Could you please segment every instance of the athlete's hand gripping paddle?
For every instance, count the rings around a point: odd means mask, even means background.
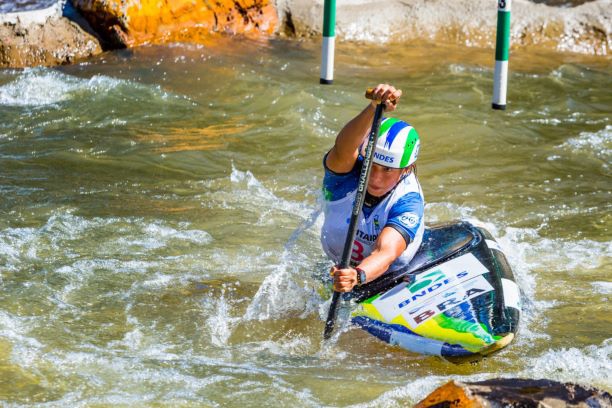
[[[357,222],[364,203],[372,162],[373,155],[383,111],[385,106],[383,103],[378,103],[376,108],[371,129],[366,147],[364,160],[361,171],[356,195],[352,211],[342,257],[339,266],[340,270],[350,267],[350,259],[357,228]],[[334,291],[325,326],[324,333],[324,339],[326,340],[330,338],[334,328],[337,315],[338,302],[340,298],[340,293]],[[366,98],[372,99],[372,89],[366,90]]]

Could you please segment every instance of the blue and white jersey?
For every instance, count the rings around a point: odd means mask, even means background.
[[[408,264],[414,256],[421,243],[424,230],[424,198],[417,176],[413,172],[401,180],[395,188],[380,202],[373,208],[364,207],[357,224],[358,225],[351,259],[351,263],[356,265],[373,252],[376,240],[384,227],[390,226],[396,229],[407,241],[408,245],[405,251],[391,264],[389,271],[396,270]],[[337,264],[341,261],[342,254],[357,188],[363,160],[360,156],[353,169],[348,173],[338,175],[325,167],[325,175],[323,180],[324,204],[324,214],[325,218],[321,233],[321,243],[326,254]]]

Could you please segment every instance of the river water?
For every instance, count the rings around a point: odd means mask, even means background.
[[[493,51],[450,47],[338,45],[334,86],[318,85],[320,43],[313,41],[223,39],[215,45],[150,47],[107,53],[83,64],[50,69],[0,70],[0,398],[8,407],[44,403],[48,406],[392,406],[413,404],[449,379],[476,380],[497,377],[545,378],[582,383],[612,391],[611,236],[612,76],[609,58],[529,52],[512,53],[508,111],[491,111]],[[323,323],[329,294],[316,278],[330,267],[318,242],[321,160],[342,125],[364,106],[363,89],[382,80],[405,90],[397,116],[410,120],[422,137],[419,173],[427,201],[427,223],[464,218],[482,223],[493,232],[508,255],[525,302],[518,338],[506,349],[475,364],[458,364],[401,351],[346,325],[332,343],[322,344]]]

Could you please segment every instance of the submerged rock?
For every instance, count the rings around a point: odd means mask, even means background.
[[[346,0],[337,3],[336,18],[336,34],[340,39],[373,42],[403,42],[427,40],[481,47],[494,47],[497,21],[497,3],[488,0]],[[596,0],[571,8],[554,7],[525,0],[514,0],[512,4],[511,27],[511,47],[534,46],[558,50],[597,55],[607,55],[612,45],[612,9],[610,0]],[[322,30],[323,0],[312,1],[296,0],[277,0],[282,30],[286,33],[299,36],[320,35]]]
[[[435,390],[428,396],[416,405],[416,408],[441,407],[466,408],[507,407],[612,407],[612,396],[607,392],[570,383],[561,383],[549,380],[515,379],[493,379],[479,382],[466,383],[451,381]]]
[[[236,33],[273,33],[276,27],[277,19],[275,10],[269,0],[216,0],[212,2],[205,0],[72,0],[75,6],[106,41],[111,48],[136,46],[144,44],[178,42],[202,43],[210,40],[210,36],[212,32]]]
[[[48,66],[68,63],[100,53],[102,49],[97,38],[74,21],[64,16],[62,2],[45,9],[23,12],[0,14],[0,67],[11,67]]]

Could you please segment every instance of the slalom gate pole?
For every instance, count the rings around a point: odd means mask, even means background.
[[[335,39],[335,22],[336,4],[335,0],[324,0],[324,10],[323,31],[322,54],[320,77],[320,84],[332,84],[333,82],[334,59]]]
[[[492,104],[492,109],[506,110],[507,81],[508,77],[508,66],[510,39],[510,27],[511,5],[512,0],[498,0],[498,7],[497,22],[495,62],[494,80],[494,84]]]

